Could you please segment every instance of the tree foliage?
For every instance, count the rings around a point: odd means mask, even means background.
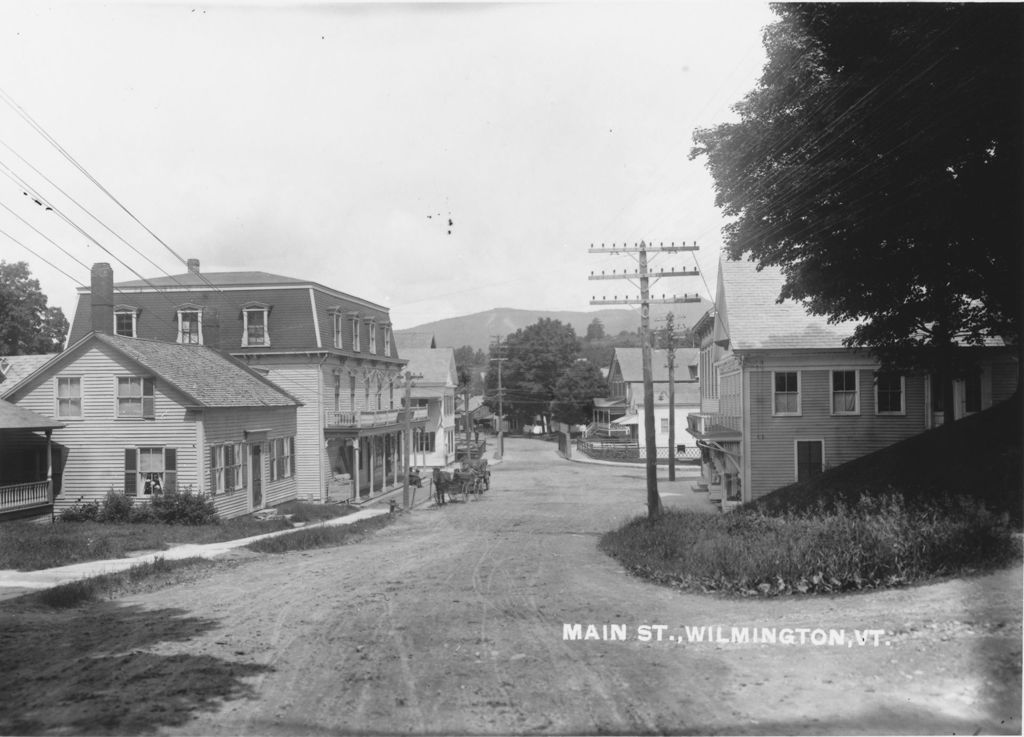
[[[586,331],[585,340],[590,341],[599,340],[606,337],[604,326],[599,318],[595,318],[588,326]]]
[[[47,297],[41,292],[38,280],[32,278],[28,265],[24,262],[8,263],[0,260],[0,355],[18,355],[60,352],[68,329],[68,323],[61,309],[47,306]]]
[[[729,256],[782,267],[787,280],[781,296],[805,301],[810,311],[838,320],[862,320],[848,344],[869,347],[889,366],[952,369],[953,344],[981,344],[988,336],[1019,337],[1019,290],[1022,238],[1022,160],[1024,65],[1022,38],[1024,7],[1019,4],[782,4],[773,6],[780,19],[764,32],[768,59],[757,87],[734,107],[740,121],[696,131],[691,157],[705,156],[716,187],[716,202],[732,220],[724,232]]]
[[[555,398],[552,404],[552,415],[556,421],[574,425],[588,423],[592,417],[593,398],[609,396],[608,385],[599,368],[586,359],[580,359],[562,372],[555,387]]]

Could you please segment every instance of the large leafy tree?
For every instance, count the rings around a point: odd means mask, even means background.
[[[555,387],[563,371],[573,365],[579,356],[578,339],[572,326],[550,318],[542,318],[538,322],[521,329],[508,336],[502,344],[502,409],[520,424],[539,415],[545,417],[549,415],[552,401],[555,397]],[[488,405],[493,411],[498,407],[497,361],[492,361],[487,378]]]
[[[580,359],[564,370],[556,383],[554,391],[555,397],[552,403],[552,415],[556,421],[571,424],[586,424],[591,420],[593,412],[593,401],[595,397],[606,397],[609,392],[608,385],[599,368],[586,359]]]
[[[68,323],[61,309],[47,306],[47,297],[42,293],[38,280],[32,278],[28,265],[24,262],[8,263],[0,260],[0,355],[19,355],[58,352],[62,350],[63,342],[68,329]]]
[[[732,220],[724,232],[729,256],[782,267],[787,279],[781,296],[803,300],[811,311],[838,320],[862,320],[848,344],[871,348],[888,367],[934,370],[943,379],[946,413],[952,411],[952,379],[965,368],[956,346],[977,345],[994,336],[1019,340],[1022,230],[1024,105],[1023,5],[1017,4],[783,4],[772,6],[780,19],[764,32],[768,60],[759,83],[734,109],[740,120],[696,131],[691,157],[704,156],[716,184],[716,202]]]

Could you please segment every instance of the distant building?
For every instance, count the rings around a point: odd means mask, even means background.
[[[454,460],[455,440],[455,392],[457,384],[456,365],[453,348],[405,347],[403,338],[403,356],[408,362],[406,370],[415,377],[410,392],[412,406],[427,413],[425,425],[413,433],[411,464],[420,467],[446,466]]]

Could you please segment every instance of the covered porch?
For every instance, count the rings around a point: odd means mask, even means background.
[[[384,413],[358,413],[347,423],[328,424],[325,428],[325,438],[331,473],[328,495],[336,499],[359,502],[381,494],[404,482],[406,449],[414,434],[423,432],[427,421],[426,408],[415,408],[411,410],[397,410]]]
[[[53,430],[65,427],[65,425],[0,399],[0,520],[45,513],[52,510],[54,498],[60,491],[60,483],[66,452],[65,448],[51,439]]]
[[[743,503],[743,478],[741,418],[722,414],[699,413],[687,415],[687,432],[695,438],[701,454],[701,481],[693,487],[694,492],[708,493],[708,500],[720,504],[724,512]]]

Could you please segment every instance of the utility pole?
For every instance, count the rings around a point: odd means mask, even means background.
[[[496,459],[499,460],[503,457],[503,427],[504,423],[503,404],[502,369],[502,363],[505,359],[502,353],[501,340],[501,335],[495,336],[497,358],[490,359],[497,362],[498,371],[497,375],[498,385],[498,437],[496,455]]]
[[[676,271],[674,268],[667,272],[663,269],[658,272],[650,271],[648,264],[648,253],[674,253],[699,250],[695,243],[691,246],[671,244],[667,247],[662,243],[655,247],[642,241],[631,246],[627,244],[595,247],[591,244],[589,253],[637,255],[639,269],[635,272],[590,273],[590,280],[622,279],[639,281],[640,300],[626,298],[619,300],[617,294],[612,300],[592,298],[590,305],[624,304],[641,306],[641,335],[643,366],[644,400],[644,418],[648,512],[648,520],[656,520],[661,514],[661,504],[657,486],[657,447],[654,422],[654,402],[651,349],[650,304],[661,304],[685,302],[700,302],[698,294],[656,298],[650,296],[650,280],[676,276],[694,276],[700,273],[698,269]],[[673,447],[670,451],[670,458],[674,453]]]
[[[674,315],[670,312],[666,317],[666,326],[665,330],[669,387],[669,481],[675,481],[676,475],[676,447],[675,424],[675,388],[674,365],[675,361],[674,324]]]
[[[410,496],[409,477],[410,473],[412,424],[411,389],[413,385],[413,379],[423,378],[421,374],[414,375],[409,370],[404,373],[404,394],[405,416],[404,451],[403,509],[409,510],[410,504]]]

